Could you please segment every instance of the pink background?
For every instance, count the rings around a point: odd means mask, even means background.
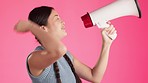
[[[25,63],[27,55],[38,45],[35,40],[33,36],[29,33],[23,34],[19,34],[13,31],[13,27],[16,22],[20,19],[27,19],[28,14],[33,7],[44,5],[53,6],[59,13],[65,22],[66,24],[66,28],[68,35],[64,40],[64,42],[67,46],[70,51],[83,62],[87,64],[88,66],[93,67],[97,60],[101,49],[101,37],[100,32],[101,30],[96,27],[93,27],[88,29],[84,28],[84,26],[80,18],[83,15],[91,11],[110,3],[115,0],[85,0],[87,1],[81,0],[2,0],[0,4],[0,20],[1,18],[0,25],[1,28],[0,33],[0,47],[1,45],[0,51],[1,55],[0,62],[0,83],[32,83],[27,73],[26,67],[26,63]],[[131,16],[124,17],[111,21],[117,29],[118,33],[118,37],[114,42],[111,48],[109,62],[106,72],[102,81],[102,83],[148,83],[148,32],[147,34],[148,29],[147,25],[148,23],[147,19],[148,19],[147,5],[148,1],[146,0],[139,0],[139,4],[141,8],[142,14],[142,19],[138,19],[137,17]],[[90,82],[82,81],[85,83],[89,83]]]

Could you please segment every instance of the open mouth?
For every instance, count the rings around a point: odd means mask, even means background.
[[[65,30],[65,28],[60,28],[63,30]]]
[[[60,29],[65,30],[65,26],[64,26]]]

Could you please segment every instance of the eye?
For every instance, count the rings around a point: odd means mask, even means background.
[[[61,18],[57,17],[57,21],[58,20]]]
[[[62,19],[58,16],[58,17],[55,19],[59,21],[60,20]]]

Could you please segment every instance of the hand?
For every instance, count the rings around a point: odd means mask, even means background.
[[[114,27],[114,26],[110,24],[110,26],[106,28],[103,29],[102,32],[103,43],[111,44],[112,43],[114,39],[110,39],[112,38],[110,36],[114,35],[117,36],[117,33],[115,32],[117,32]],[[116,37],[115,36],[115,38],[116,38]]]
[[[28,32],[30,27],[31,27],[31,22],[30,21],[20,20],[15,24],[14,29],[15,31],[20,32]]]

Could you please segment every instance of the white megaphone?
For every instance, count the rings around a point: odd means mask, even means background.
[[[130,16],[136,16],[140,18],[141,18],[141,12],[139,7],[138,4],[137,0],[118,0],[108,5],[98,9],[90,13],[88,13],[81,17],[81,18],[83,22],[85,27],[88,28],[96,25],[100,28],[110,27],[108,26],[110,25],[106,23],[109,21],[120,17],[132,15]],[[117,35],[116,34],[108,37],[112,38],[110,39],[115,39]]]

